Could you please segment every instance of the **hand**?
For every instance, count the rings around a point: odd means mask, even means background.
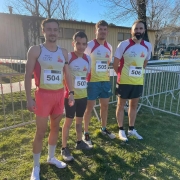
[[[34,112],[36,108],[36,104],[34,100],[31,98],[31,99],[27,101],[27,108],[30,112]]]
[[[74,98],[73,94],[70,94],[68,98],[69,102],[68,100],[68,103],[70,107],[73,106],[75,101],[74,102]]]

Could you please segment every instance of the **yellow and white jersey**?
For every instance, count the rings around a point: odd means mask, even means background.
[[[105,40],[104,45],[99,44],[96,39],[89,42],[88,41],[88,45],[85,51],[85,53],[89,55],[91,58],[91,75],[90,82],[96,82],[105,81],[109,81],[109,74],[108,67],[110,62],[112,58],[112,46],[108,43]]]
[[[143,81],[144,71],[143,67],[144,63],[145,60],[149,60],[151,56],[152,47],[150,43],[146,41],[142,40],[140,43],[136,43],[131,39],[127,39],[129,40],[122,41],[118,46],[115,53],[114,57],[120,59],[120,65],[118,69],[118,74],[117,83],[120,84],[139,85],[143,85]]]
[[[43,44],[40,45],[41,51],[41,52],[36,62],[34,70],[35,83],[37,87],[44,89],[51,90],[56,90],[60,89],[64,87],[63,82],[63,68],[65,63],[65,59],[61,48],[58,46],[57,45],[57,50],[54,52],[49,51]]]
[[[88,77],[86,76],[90,73],[91,65],[91,60],[90,56],[89,56],[85,54],[84,53],[82,57],[78,57],[74,52],[70,52],[72,53],[68,53],[68,62],[70,70],[71,75],[72,77],[72,81],[74,94],[74,98],[77,99],[83,98],[87,97],[87,81],[89,81]],[[66,88],[65,97],[68,98],[68,90],[66,86]]]

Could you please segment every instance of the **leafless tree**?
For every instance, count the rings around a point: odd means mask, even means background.
[[[5,2],[7,6],[12,6],[15,12],[15,13],[27,15],[38,16],[50,18],[64,19],[63,20],[75,18],[77,14],[77,5],[75,0],[10,0]],[[74,8],[74,7],[76,7],[76,13]]]
[[[74,0],[59,0],[58,13],[58,15],[57,13],[59,19],[65,20],[70,19],[74,19],[75,15],[76,17],[77,9],[77,3],[76,5]],[[76,10],[75,8],[76,6]]]

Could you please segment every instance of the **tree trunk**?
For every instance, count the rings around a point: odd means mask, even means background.
[[[137,0],[138,12],[138,19],[140,19],[144,21],[145,29],[146,29],[145,34],[143,40],[144,38],[144,40],[149,42],[149,40],[147,32],[146,16],[146,0]]]

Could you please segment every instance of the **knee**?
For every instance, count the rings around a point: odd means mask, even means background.
[[[85,114],[91,114],[92,111],[94,106],[87,106],[85,112]]]
[[[137,110],[137,106],[139,105],[136,104],[131,104],[130,106],[130,110]]]
[[[56,125],[52,126],[51,125],[50,131],[54,133],[58,133],[59,131],[59,125],[55,126]]]
[[[101,109],[106,110],[108,110],[108,104],[103,104],[102,106],[101,104]]]
[[[76,123],[76,128],[78,129],[82,127],[82,123]]]
[[[44,138],[45,134],[46,131],[44,130],[37,130],[36,133],[36,137],[38,140],[42,140]]]
[[[69,129],[71,127],[72,123],[72,121],[70,119],[71,122],[68,122],[66,119],[63,126],[63,129]]]
[[[124,111],[124,105],[120,104],[117,104],[117,111]]]

